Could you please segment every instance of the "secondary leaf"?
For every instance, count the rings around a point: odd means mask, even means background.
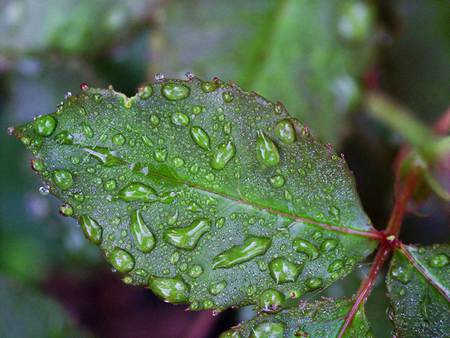
[[[253,338],[262,337],[280,338],[287,337],[300,337],[317,338],[321,337],[325,338],[338,337],[339,331],[344,322],[346,314],[351,308],[353,303],[351,299],[343,299],[339,300],[329,299],[324,299],[311,303],[302,302],[299,307],[281,311],[275,314],[261,313],[251,320],[243,323],[223,333],[219,338],[234,338],[249,337]],[[346,333],[344,337],[352,337],[365,338],[374,337],[362,307],[357,313]]]
[[[346,125],[345,116],[360,99],[359,79],[370,61],[374,50],[374,10],[368,1],[355,0],[277,1],[245,1],[197,0],[193,2],[171,1],[167,9],[167,18],[153,41],[152,51],[157,55],[152,66],[155,72],[174,71],[173,76],[190,69],[201,76],[236,80],[243,88],[251,88],[272,100],[281,100],[294,117],[304,120],[323,139],[336,145]]]
[[[0,275],[0,297],[2,304],[0,308],[0,337],[17,337],[24,338],[47,337],[56,338],[91,337],[75,327],[68,315],[56,302],[49,298],[23,286],[12,280]]]
[[[403,246],[395,252],[388,274],[387,283],[391,307],[390,316],[394,324],[396,332],[400,337],[443,337],[448,334],[450,326],[450,245],[434,245],[430,247],[423,247]]]
[[[373,250],[376,244],[370,223],[362,209],[355,190],[353,179],[344,161],[329,149],[312,138],[297,120],[291,118],[281,105],[275,105],[256,95],[247,93],[235,86],[192,78],[187,81],[167,79],[145,87],[135,97],[129,98],[112,90],[90,89],[77,96],[70,96],[54,114],[42,116],[12,132],[35,154],[32,166],[49,186],[50,191],[64,201],[60,212],[78,219],[87,238],[100,246],[115,269],[125,274],[126,283],[147,285],[162,298],[174,303],[189,302],[191,309],[215,308],[220,309],[235,305],[257,304],[266,309],[278,307],[289,297],[297,298],[310,291],[322,288],[349,273],[353,267]]]

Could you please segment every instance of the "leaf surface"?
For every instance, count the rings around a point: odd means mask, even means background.
[[[351,308],[353,303],[351,299],[342,299],[338,300],[330,299],[322,299],[322,300],[310,303],[302,302],[299,307],[283,310],[275,314],[261,313],[254,318],[237,326],[223,333],[219,338],[264,337],[278,338],[289,337],[298,337],[319,338],[338,337],[340,329],[344,322],[346,314]],[[352,337],[365,338],[374,337],[362,307],[356,314],[344,337]]]
[[[436,245],[428,247],[402,246],[395,253],[390,265],[389,273],[387,278],[388,294],[391,304],[390,317],[394,324],[396,332],[400,337],[443,337],[449,334],[450,322],[450,257],[450,245]]]
[[[167,18],[156,33],[152,49],[157,56],[152,66],[154,71],[176,76],[188,69],[203,77],[217,76],[228,80],[232,79],[245,88],[250,88],[274,101],[279,100],[284,103],[293,116],[305,121],[322,140],[337,144],[345,126],[346,115],[360,99],[359,79],[370,62],[374,49],[374,10],[368,1],[353,0],[337,1],[332,0],[304,1],[285,0],[279,1],[243,1],[197,0],[193,2],[171,1],[166,12]]]
[[[366,257],[376,246],[373,229],[359,202],[352,177],[343,159],[311,137],[298,121],[290,117],[281,105],[275,105],[256,95],[244,92],[240,88],[219,82],[206,82],[193,78],[187,81],[167,79],[145,87],[135,97],[129,98],[112,90],[90,89],[76,96],[70,96],[54,114],[42,116],[12,132],[31,149],[35,157],[31,165],[49,186],[49,190],[64,202],[60,212],[78,219],[87,238],[99,245],[114,268],[125,275],[124,282],[149,286],[157,295],[173,303],[189,303],[192,309],[223,308],[252,304],[268,309],[278,307],[289,297],[297,298],[308,292],[322,288],[349,273],[357,263]]]

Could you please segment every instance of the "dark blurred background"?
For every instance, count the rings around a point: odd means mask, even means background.
[[[74,220],[59,217],[57,199],[38,192],[40,183],[29,168],[29,156],[18,142],[7,135],[6,128],[31,119],[38,114],[52,112],[68,92],[79,93],[80,82],[95,87],[111,85],[117,90],[132,96],[140,85],[153,80],[156,72],[181,78],[188,71],[205,78],[217,77],[235,81],[246,90],[253,90],[274,101],[281,100],[290,113],[309,125],[318,138],[333,144],[336,150],[343,153],[355,175],[363,205],[376,227],[383,229],[388,218],[393,199],[393,160],[403,140],[396,133],[372,117],[364,108],[364,94],[371,90],[381,90],[408,106],[415,118],[430,125],[448,108],[450,75],[450,2],[437,0],[402,0],[384,1],[340,0],[229,0],[160,1],[150,0],[0,0],[0,128],[0,296],[0,337],[79,337],[83,336],[128,338],[151,337],[215,337],[223,330],[252,315],[252,309],[228,311],[214,317],[210,312],[194,313],[184,311],[184,307],[165,304],[149,291],[125,285],[103,260],[98,249],[86,241]],[[433,196],[422,202],[416,213],[407,216],[402,233],[404,242],[426,244],[448,241],[450,207]],[[387,303],[383,278],[379,278],[367,306],[367,313],[377,337],[390,337],[392,328],[386,316]],[[350,296],[356,291],[369,266],[366,262],[355,273],[316,296]]]

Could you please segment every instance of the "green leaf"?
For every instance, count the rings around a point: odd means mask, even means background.
[[[312,303],[302,302],[299,307],[281,311],[275,314],[261,313],[254,318],[235,327],[223,333],[219,338],[264,337],[276,338],[291,337],[325,338],[338,337],[340,329],[343,324],[348,311],[351,309],[353,302],[351,299],[342,299],[338,300],[325,298]],[[367,319],[363,308],[360,308],[356,314],[344,337],[352,337],[365,338],[374,337]]]
[[[77,328],[76,328],[68,314],[53,300],[33,290],[19,284],[18,282],[0,275],[0,297],[2,304],[0,308],[0,337],[13,337],[28,338],[43,337],[60,338],[91,337]]]
[[[359,101],[360,93],[359,79],[370,61],[374,50],[374,10],[369,1],[354,0],[280,1],[242,1],[226,2],[219,0],[197,0],[193,2],[171,1],[167,9],[166,19],[153,41],[152,50],[156,55],[152,69],[156,72],[168,72],[172,76],[191,70],[200,76],[236,80],[243,88],[250,88],[272,100],[281,100],[294,117],[304,120],[321,139],[336,144],[346,125],[345,115]]]
[[[394,324],[397,335],[403,337],[443,337],[447,335],[450,325],[450,245],[441,245],[437,244],[430,247],[401,246],[395,253],[391,263],[387,279],[388,293],[391,304],[390,317]]]
[[[148,7],[148,1],[144,0],[103,0],[97,1],[83,0],[79,1],[65,0],[42,0],[38,2],[31,0],[18,1],[14,0],[5,0],[0,5],[0,54],[7,55],[13,55],[23,53],[38,53],[51,50],[72,54],[93,54],[101,50],[113,41],[136,28],[140,21],[144,20],[144,14]]]
[[[308,292],[325,287],[346,275],[376,247],[376,235],[359,202],[352,177],[344,161],[327,147],[319,143],[279,105],[274,105],[261,97],[221,82],[204,82],[195,77],[187,81],[167,79],[145,87],[136,96],[129,98],[112,90],[91,89],[70,97],[53,114],[41,116],[12,132],[35,154],[32,166],[40,174],[52,193],[64,202],[61,213],[77,218],[86,237],[100,246],[115,269],[125,274],[124,282],[150,287],[157,295],[173,303],[189,303],[192,310],[256,304],[263,308],[276,308],[289,297],[297,298]],[[72,136],[72,143],[59,143],[58,134],[68,131]],[[288,138],[279,132],[281,123],[285,132],[294,134]]]

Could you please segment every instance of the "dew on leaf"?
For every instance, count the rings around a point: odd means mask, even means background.
[[[283,176],[281,175],[274,175],[276,176],[272,176],[269,180],[272,186],[276,188],[282,187],[285,183],[285,180]]]
[[[339,259],[336,259],[329,265],[327,270],[329,273],[336,272],[337,272],[343,269],[344,268],[344,264],[343,260]]]
[[[174,125],[181,126],[186,126],[188,125],[190,121],[188,116],[186,114],[179,112],[174,112],[171,117],[171,120]]]
[[[316,289],[322,286],[323,282],[321,278],[315,277],[310,278],[306,279],[305,283],[306,285],[309,289]]]
[[[62,215],[68,217],[72,216],[74,211],[72,206],[69,204],[65,203],[60,206],[59,211]]]
[[[73,135],[67,131],[62,131],[55,136],[55,141],[60,144],[65,145],[69,145],[73,144]]]
[[[142,252],[147,253],[153,249],[155,245],[155,239],[151,231],[145,223],[139,210],[134,210],[131,215],[130,222],[130,231],[134,240],[134,245],[135,243],[136,248]]]
[[[65,190],[69,189],[73,184],[73,178],[71,173],[67,170],[62,169],[58,169],[53,171],[53,178],[55,183],[60,189]]]
[[[31,162],[31,166],[33,170],[37,172],[41,172],[45,170],[45,166],[43,161],[39,159],[33,159]]]
[[[97,147],[89,148],[91,147],[86,147],[82,149],[91,155],[101,163],[107,167],[111,167],[119,165],[126,163],[125,162],[122,158],[119,157],[116,151],[108,149],[109,148],[103,147]]]
[[[156,295],[169,302],[174,303],[182,303],[187,301],[189,297],[190,290],[189,285],[184,282],[180,277],[168,278],[151,276],[148,283],[149,287]]]
[[[276,124],[275,131],[276,136],[284,143],[287,144],[291,144],[295,142],[296,138],[295,130],[293,125],[292,124],[289,120],[281,120]]]
[[[139,93],[139,97],[144,100],[146,100],[151,97],[153,93],[153,89],[151,85],[147,85],[141,89]]]
[[[280,323],[271,322],[267,322],[265,323],[261,323],[256,326],[257,327],[252,328],[252,332],[251,333],[250,338],[283,338],[284,336],[285,329],[284,328],[284,324]]]
[[[225,92],[222,94],[223,100],[224,102],[228,103],[232,101],[233,99],[233,93],[229,92]]]
[[[213,282],[209,287],[209,292],[213,295],[217,295],[226,288],[227,284],[227,282],[225,281],[222,281],[218,282]]]
[[[215,257],[213,261],[213,269],[222,268],[228,268],[248,261],[255,257],[262,255],[267,251],[271,244],[270,238],[262,237],[251,236],[245,240],[243,244],[234,246],[220,254]]]
[[[224,143],[218,146],[218,147],[214,152],[212,156],[211,161],[210,163],[212,168],[216,170],[220,170],[224,168],[229,161],[234,157],[236,152],[235,145],[230,141],[226,142],[228,143]]]
[[[285,299],[284,295],[280,292],[276,290],[272,289],[268,289],[264,291],[261,294],[258,298],[258,303],[260,307],[266,310],[275,310],[279,308],[281,306]]]
[[[219,87],[219,84],[215,82],[211,81],[204,81],[203,83],[202,81],[201,87],[202,91],[206,93],[214,91]]]
[[[120,190],[118,194],[119,198],[127,202],[137,201],[144,202],[155,202],[157,199],[157,194],[155,190],[151,187],[142,183],[134,182],[129,184]]]
[[[96,245],[100,244],[102,239],[102,233],[103,229],[102,228],[98,223],[98,222],[89,216],[85,215],[83,215],[82,217],[81,215],[79,222],[84,234],[85,234],[86,238]]]
[[[170,83],[164,84],[161,89],[161,94],[167,99],[173,101],[184,99],[189,96],[190,92],[190,88],[187,86],[183,84],[172,82]]]
[[[110,253],[109,258],[110,262],[116,270],[122,273],[125,273],[131,271],[134,267],[135,261],[133,257],[130,253],[123,249],[117,247]]]
[[[203,273],[203,269],[200,265],[196,264],[190,268],[188,272],[189,276],[193,278],[197,278]]]
[[[204,131],[201,127],[197,126],[193,126],[190,130],[190,133],[193,139],[197,145],[201,148],[207,151],[210,147],[210,140],[209,136],[206,131]]]
[[[338,241],[335,239],[326,239],[322,242],[321,247],[321,251],[326,253],[331,251],[334,250],[337,246],[338,245]]]
[[[36,118],[34,122],[34,130],[36,134],[42,136],[47,137],[51,135],[55,130],[57,125],[57,121],[53,116],[49,115],[44,115]]]
[[[104,189],[108,191],[112,191],[112,190],[116,189],[116,181],[112,179],[105,181],[104,184]]]
[[[164,162],[166,160],[167,156],[167,150],[164,148],[156,148],[154,152],[154,157],[156,161],[160,162]]]
[[[258,130],[257,135],[257,139],[256,143],[257,151],[257,156],[260,161],[265,165],[270,166],[274,166],[278,165],[280,161],[280,157],[277,146],[273,142],[268,136],[266,136],[264,132]]]
[[[168,228],[164,233],[164,239],[171,244],[179,248],[187,250],[192,250],[197,244],[200,239],[204,234],[210,230],[210,220],[202,218],[194,221],[188,226],[184,227]]]
[[[404,284],[405,284],[409,283],[412,277],[412,273],[413,273],[411,268],[409,265],[405,266],[403,265],[399,265],[394,267],[393,267],[391,271],[391,276],[399,281]]]
[[[86,123],[82,123],[81,127],[84,135],[88,138],[92,138],[94,136],[94,132],[92,128]]]
[[[440,268],[444,267],[449,264],[449,258],[446,254],[442,253],[434,256],[429,260],[429,265],[434,268]]]
[[[291,262],[287,258],[281,257],[276,258],[269,263],[269,270],[272,277],[278,285],[279,284],[290,282],[294,282],[297,278],[301,270],[300,266]]]
[[[301,238],[296,238],[293,242],[293,246],[296,251],[299,252],[306,254],[309,258],[313,260],[319,257],[319,252],[315,246],[313,244],[306,240]]]
[[[125,144],[126,139],[125,138],[123,134],[119,133],[116,133],[112,138],[112,142],[117,145],[121,146],[121,145]]]

